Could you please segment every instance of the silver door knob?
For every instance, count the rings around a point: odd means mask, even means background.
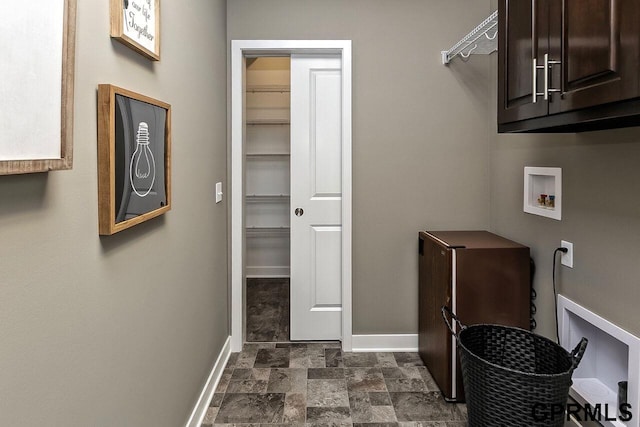
[[[301,208],[296,208],[294,212],[296,216],[300,217],[301,216],[304,214],[304,210]]]

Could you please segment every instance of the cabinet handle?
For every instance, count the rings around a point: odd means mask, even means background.
[[[545,69],[545,65],[537,65],[537,58],[533,58],[532,62],[533,62],[532,85],[532,101],[533,103],[537,103],[537,97],[540,96],[545,96],[545,93],[546,92],[541,92],[541,93],[537,91],[537,73],[539,69]],[[545,101],[547,98],[545,97]]]
[[[537,102],[537,59],[533,57],[532,64],[533,62],[532,81],[532,102],[535,103]]]
[[[537,65],[537,58],[533,58],[532,98],[532,102],[535,103],[537,102],[537,97],[542,96],[545,101],[549,101],[549,93],[556,92],[561,92],[561,89],[555,88],[550,88],[550,74],[552,65],[560,65],[562,61],[553,60],[549,60],[549,55],[547,52],[544,56],[544,65]],[[544,73],[544,88],[543,92],[537,92],[537,71],[542,69]]]
[[[549,78],[551,70],[551,65],[560,65],[562,61],[553,60],[549,60],[549,56],[548,53],[544,55],[544,68],[545,72],[544,79],[545,84],[544,93],[544,100],[549,100],[549,92],[561,92],[561,89],[554,89],[549,87]]]

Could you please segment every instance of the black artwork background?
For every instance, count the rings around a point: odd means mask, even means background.
[[[115,222],[118,223],[152,211],[167,205],[165,163],[165,136],[167,111],[157,106],[116,94],[115,127]],[[146,122],[149,127],[150,140],[149,147],[153,154],[155,161],[155,179],[149,193],[143,197],[136,194],[132,187],[129,172],[131,164],[131,157],[136,149],[136,134],[140,122]]]

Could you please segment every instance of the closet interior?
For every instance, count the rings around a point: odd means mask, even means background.
[[[246,59],[245,106],[246,133],[245,150],[245,231],[246,264],[245,268],[246,284],[246,340],[254,342],[289,341],[289,289],[290,253],[290,57],[258,57]]]

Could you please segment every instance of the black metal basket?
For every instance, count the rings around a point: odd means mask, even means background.
[[[457,339],[467,406],[469,427],[535,427],[564,426],[565,410],[573,371],[577,368],[586,348],[588,340],[584,337],[571,353],[549,339],[519,328],[496,325],[483,324],[464,326],[448,307],[442,307],[442,316],[450,331]],[[459,325],[459,332],[455,333],[447,314]]]

